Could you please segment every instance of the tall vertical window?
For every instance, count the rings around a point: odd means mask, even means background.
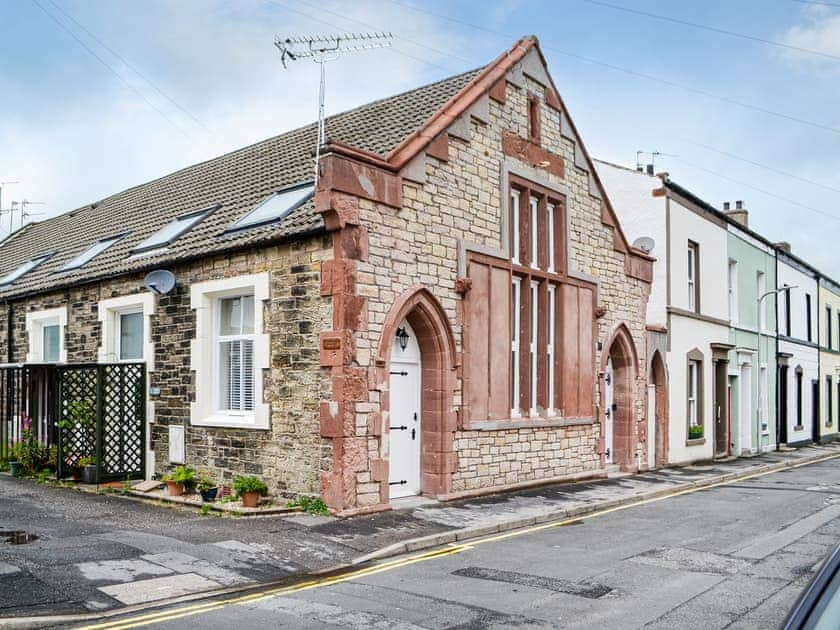
[[[144,316],[142,310],[131,312],[120,312],[115,315],[115,354],[119,361],[143,360],[143,344],[144,340],[143,321]]]
[[[687,393],[688,409],[688,416],[689,426],[697,426],[699,417],[698,410],[698,402],[699,382],[700,366],[699,361],[691,360],[688,363],[688,389]]]
[[[764,272],[758,271],[756,275],[756,295],[759,300],[765,293],[766,289],[766,276]],[[766,313],[767,305],[763,302],[759,302],[759,307],[757,327],[759,331],[763,331],[767,329],[767,324]]]
[[[554,407],[555,392],[554,388],[555,372],[554,367],[555,335],[555,286],[549,285],[547,290],[548,306],[547,362],[546,370],[547,378],[547,399],[546,403],[547,415],[551,416],[555,414]]]
[[[549,272],[554,272],[555,262],[555,237],[554,239],[555,229],[554,222],[555,206],[551,203],[547,203],[546,231],[547,235],[547,263]]]
[[[832,330],[832,314],[831,307],[827,305],[826,310],[826,349],[833,349]]]
[[[787,301],[783,299],[778,302],[778,324],[780,331],[784,334],[786,334],[788,315]],[[790,291],[782,291],[782,296],[786,295]],[[783,287],[787,287],[786,283]]]
[[[518,277],[514,277],[512,283],[512,295],[511,342],[511,390],[512,394],[511,405],[511,416],[516,417],[520,416],[520,394],[519,389],[521,377],[520,346],[521,302],[521,281]]]
[[[532,268],[539,269],[539,243],[538,214],[539,200],[534,197],[530,197],[529,203],[530,217],[529,221],[530,235],[530,264]]]
[[[791,336],[791,295],[792,289],[789,289],[783,292],[783,300],[785,313],[784,328],[786,336]]]
[[[219,408],[226,411],[253,411],[254,407],[254,296],[239,296],[219,299],[219,320],[217,341],[218,345],[219,393]]]
[[[804,404],[804,394],[803,371],[801,368],[797,368],[795,375],[795,385],[796,389],[795,393],[796,407],[796,424],[797,428],[801,428],[803,426]]]
[[[42,327],[43,345],[43,361],[49,363],[58,362],[60,359],[60,325],[56,323],[54,324],[47,324]]]
[[[697,243],[689,241],[687,252],[687,279],[688,301],[688,310],[692,311],[699,312],[699,284],[698,280],[699,258],[699,247]]]
[[[838,425],[840,425],[840,379],[838,379],[836,387],[837,391],[837,415]],[[832,420],[829,415],[826,420],[826,424],[831,425]]]
[[[540,107],[540,102],[538,97],[533,94],[529,94],[528,99],[528,131],[530,139],[539,143],[541,134]]]
[[[806,338],[809,342],[813,341],[812,320],[812,304],[811,295],[806,293],[805,295],[806,323]]]
[[[511,188],[510,199],[510,215],[511,227],[510,231],[511,245],[511,260],[518,265],[519,261],[520,233],[520,191]]]
[[[737,266],[737,261],[730,259],[728,265],[728,287],[729,309],[729,318],[732,323],[737,323],[738,319]]]
[[[833,415],[833,403],[832,396],[833,398],[832,385],[833,385],[831,376],[826,376],[826,423],[829,424],[831,423]],[[840,404],[840,400],[838,400],[838,404]]]
[[[533,280],[530,285],[531,293],[531,315],[530,338],[529,350],[530,352],[530,415],[534,417],[538,416],[538,364],[537,360],[538,356],[538,333],[540,324],[539,319],[538,297],[539,295],[539,283]]]
[[[768,427],[768,369],[766,365],[761,365],[759,373],[759,416],[762,432],[767,431]]]

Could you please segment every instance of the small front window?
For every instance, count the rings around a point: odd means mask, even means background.
[[[117,345],[117,358],[121,361],[143,360],[143,312],[128,312],[126,313],[117,313],[117,329],[116,333]]]
[[[698,426],[698,402],[697,398],[698,390],[698,382],[699,366],[698,362],[693,360],[688,362],[688,406],[689,426]]]
[[[699,312],[698,265],[698,244],[689,241],[687,253],[687,276],[688,308],[689,311]]]
[[[42,326],[43,346],[43,362],[58,362],[60,358],[60,324],[53,324]]]
[[[219,407],[226,411],[249,412],[254,410],[254,296],[239,296],[219,299],[218,351],[219,361],[218,365],[220,389]]]

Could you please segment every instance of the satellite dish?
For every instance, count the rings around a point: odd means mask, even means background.
[[[632,245],[633,247],[641,250],[646,253],[650,253],[653,249],[655,245],[654,239],[647,237],[640,237],[634,241]]]
[[[149,272],[144,279],[144,286],[150,291],[158,295],[164,295],[169,293],[175,286],[175,277],[173,273],[167,270],[160,269]]]

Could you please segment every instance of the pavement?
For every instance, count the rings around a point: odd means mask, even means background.
[[[680,468],[673,468],[593,482],[554,485],[443,504],[414,499],[395,503],[396,510],[350,519],[302,515],[256,517],[206,516],[181,508],[166,508],[115,495],[92,495],[0,475],[0,627],[40,627],[71,619],[96,618],[180,599],[194,601],[198,598],[360,566],[372,560],[589,513],[840,456],[840,445],[833,444]],[[25,544],[2,543],[2,531],[23,531],[38,538]]]

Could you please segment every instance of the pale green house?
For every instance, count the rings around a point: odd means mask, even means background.
[[[730,414],[730,452],[735,455],[763,452],[776,448],[776,355],[777,349],[776,294],[769,294],[762,300],[759,312],[758,297],[777,290],[776,251],[771,243],[748,228],[748,214],[738,201],[736,209],[728,210],[726,203],[724,211],[729,218],[727,244],[728,266],[727,286],[729,301],[730,343],[734,346],[729,352],[728,391]]]

